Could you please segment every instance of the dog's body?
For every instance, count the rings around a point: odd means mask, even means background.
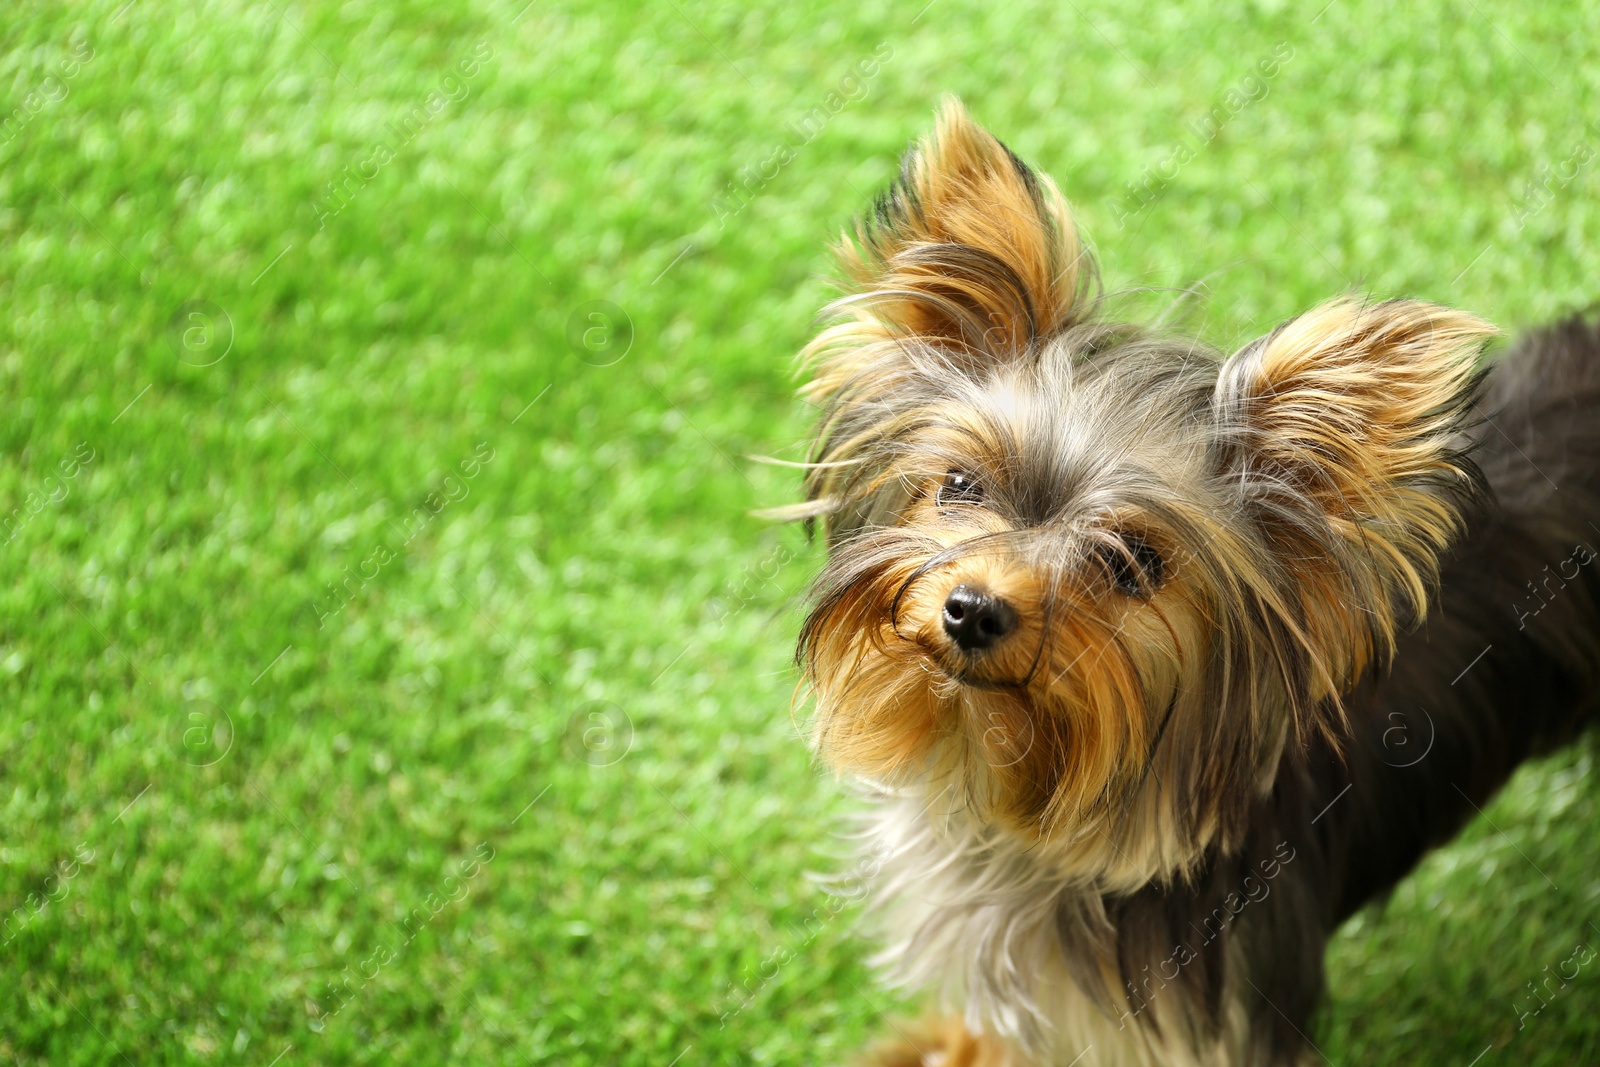
[[[1416,302],[1325,304],[1223,361],[1196,346],[1093,320],[1084,255],[1056,193],[952,106],[844,257],[859,288],[851,320],[818,338],[811,394],[826,405],[804,515],[827,516],[831,557],[800,647],[818,702],[817,746],[832,763],[873,783],[865,843],[888,974],[934,992],[959,1021],[933,1025],[879,1052],[880,1063],[1292,1064],[1307,1054],[1310,1017],[1323,991],[1323,947],[1335,928],[1470,819],[1523,760],[1569,739],[1593,718],[1600,689],[1600,433],[1600,334],[1578,320],[1528,337],[1478,385],[1472,357],[1489,329],[1469,316]]]

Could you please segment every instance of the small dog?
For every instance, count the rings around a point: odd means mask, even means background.
[[[1310,1059],[1310,1019],[1324,989],[1323,948],[1334,929],[1473,817],[1521,761],[1574,737],[1600,703],[1600,473],[1600,331],[1580,318],[1534,334],[1486,373],[1476,359],[1494,328],[1469,314],[1420,301],[1339,299],[1313,308],[1224,358],[1189,340],[1102,318],[1094,267],[1059,193],[952,102],[904,160],[899,179],[838,250],[853,289],[806,351],[807,396],[821,406],[803,503],[786,516],[824,523],[829,554],[799,639],[820,755],[870,792],[863,862],[890,979],[935,992],[946,1013],[872,1053],[880,1064],[1294,1064]]]

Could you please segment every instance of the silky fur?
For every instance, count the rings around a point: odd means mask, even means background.
[[[932,1023],[877,1053],[879,1063],[1291,1064],[1305,1055],[1326,938],[1355,906],[1391,885],[1492,793],[1520,759],[1573,735],[1594,713],[1600,580],[1585,570],[1529,624],[1511,610],[1515,587],[1567,553],[1600,516],[1600,340],[1579,320],[1532,338],[1494,374],[1485,401],[1476,357],[1493,328],[1465,313],[1417,301],[1336,300],[1306,312],[1227,358],[1194,342],[1103,319],[1092,265],[1059,194],[950,101],[887,195],[837,250],[851,288],[806,353],[807,395],[821,410],[803,503],[783,513],[825,526],[830,553],[800,638],[820,755],[869,790],[863,845],[875,858],[874,914],[890,979],[930,990],[955,1020]],[[957,585],[976,586],[1016,608],[1018,628],[984,654],[959,650],[940,624],[943,601]],[[1386,746],[1396,713],[1421,709],[1433,734],[1427,759],[1398,768]],[[981,499],[943,497],[952,471],[981,487]]]

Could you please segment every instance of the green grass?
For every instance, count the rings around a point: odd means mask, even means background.
[[[0,618],[0,962],[0,1063],[313,1063],[810,1064],[839,1059],[879,1031],[893,1000],[874,985],[845,908],[805,877],[835,865],[833,832],[849,801],[811,764],[791,718],[793,601],[819,557],[794,531],[763,526],[748,511],[795,497],[793,472],[750,464],[751,452],[792,456],[805,427],[789,364],[827,292],[822,244],[891,176],[897,154],[947,90],[1064,185],[1116,288],[1209,284],[1194,326],[1225,347],[1352,286],[1455,303],[1515,328],[1600,296],[1600,181],[1591,162],[1518,229],[1523,186],[1599,139],[1600,18],[1591,4],[1330,5],[1126,3],[781,5],[470,2],[113,2],[24,4],[0,17],[0,105],[27,115],[0,139],[0,507],[13,516]],[[1600,1057],[1600,971],[1591,968],[1519,1030],[1516,997],[1581,941],[1600,944],[1599,800],[1588,747],[1526,771],[1468,834],[1339,939],[1331,956],[1332,1003],[1315,1038],[1333,1064],[1419,1063],[1568,1064]],[[1117,198],[1283,42],[1294,55],[1139,217],[1118,228]],[[733,215],[715,205],[744,167],[762,169],[797,120],[842,87],[856,95]],[[440,104],[407,145],[388,126],[438,92]],[[627,316],[585,339],[590,302],[603,299]],[[846,79],[883,44],[893,51],[862,84]],[[318,222],[348,166],[347,203]],[[169,325],[194,300],[212,316]]]

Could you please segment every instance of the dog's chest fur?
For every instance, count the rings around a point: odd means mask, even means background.
[[[961,811],[942,812],[938,801],[913,793],[876,795],[861,837],[871,925],[883,946],[875,960],[892,985],[933,993],[945,1009],[964,1015],[968,1028],[1001,1037],[1042,1065],[1092,1064],[1110,1067],[1157,1065],[1191,1067],[1238,1062],[1249,1041],[1249,1023],[1225,989],[1217,1027],[1208,1027],[1191,989],[1144,974],[1145,989],[1126,992],[1119,962],[1118,918],[1099,889],[1075,881],[1017,836],[977,825]],[[1224,940],[1214,950],[1234,955],[1233,941]]]

